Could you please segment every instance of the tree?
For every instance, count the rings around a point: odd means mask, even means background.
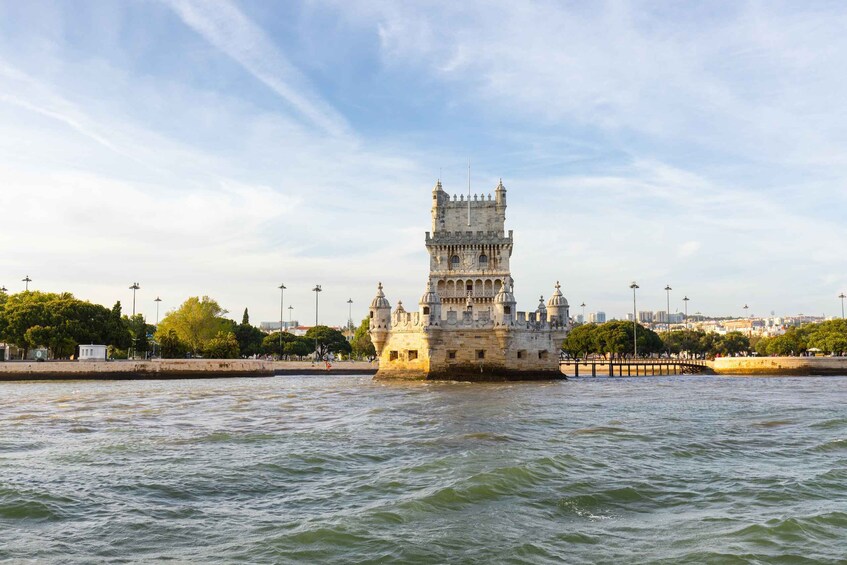
[[[366,357],[370,358],[376,356],[376,351],[369,334],[369,318],[364,318],[355,332],[351,343],[352,355],[360,359]]]
[[[222,359],[231,359],[240,357],[240,353],[237,340],[235,336],[232,332],[220,331],[212,339],[208,341],[204,349],[204,355],[209,358]]]
[[[563,343],[562,350],[566,352],[572,357],[582,357],[592,353],[598,352],[598,346],[597,342],[598,332],[598,326],[594,324],[583,324],[573,328],[568,334]]]
[[[749,338],[740,332],[734,331],[720,337],[716,347],[716,353],[720,353],[722,355],[733,355],[744,352],[748,352],[750,349],[750,345]]]
[[[159,346],[160,344],[160,353],[163,358],[181,358],[185,356],[188,350],[188,348],[179,338],[175,330],[171,329],[165,334],[160,335],[157,331]]]
[[[285,345],[296,340],[296,336],[288,332],[274,332],[264,337],[261,344],[261,349],[264,353],[268,354],[277,355],[280,359],[284,354],[286,356]]]
[[[350,344],[341,332],[326,326],[319,325],[311,328],[306,332],[305,337],[309,339],[313,344],[317,341],[317,348],[318,356],[322,357],[329,353],[350,353],[352,349]]]
[[[301,359],[305,356],[310,355],[314,350],[314,342],[306,337],[300,336],[299,337],[295,337],[295,339],[284,344],[284,354],[289,357],[296,357]]]
[[[239,345],[239,349],[242,356],[249,357],[261,353],[263,348],[263,342],[265,335],[263,332],[249,323],[249,315],[246,307],[242,319],[242,323],[235,327],[234,333]]]
[[[232,331],[232,321],[222,317],[227,312],[214,300],[206,296],[189,298],[177,309],[168,313],[161,321],[156,333],[157,338],[161,343],[161,337],[169,334],[171,330],[175,332],[181,342],[187,346],[188,350],[196,354],[202,352],[211,340],[217,337],[219,332]]]

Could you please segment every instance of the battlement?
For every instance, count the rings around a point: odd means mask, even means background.
[[[427,231],[425,241],[427,245],[445,245],[468,244],[483,244],[510,245],[514,244],[513,235],[513,230],[509,230],[506,237],[502,231],[497,232],[491,230],[485,231],[480,230],[476,231],[460,231],[454,232],[448,231],[444,231],[433,234]]]

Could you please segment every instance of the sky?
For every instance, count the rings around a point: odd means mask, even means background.
[[[380,280],[390,301],[414,306],[423,292],[429,267],[423,233],[430,229],[430,194],[438,177],[451,194],[466,191],[468,159],[473,192],[491,193],[501,177],[509,192],[507,227],[516,233],[512,264],[518,310],[533,310],[559,280],[574,314],[597,311],[621,318],[632,309],[631,281],[638,282],[638,310],[664,310],[670,284],[670,311],[681,312],[687,295],[690,313],[723,316],[762,315],[841,315],[839,293],[846,292],[847,196],[847,13],[842,2],[678,2],[452,1],[77,0],[70,2],[0,0],[0,285],[18,293],[29,275],[31,289],[60,292],[109,306],[118,300],[130,310],[133,282],[138,282],[137,309],[152,323],[161,297],[160,317],[190,296],[213,296],[237,321],[248,307],[252,322],[279,320],[280,284],[285,283],[285,318],[315,323],[315,285],[320,283],[319,323],[341,326],[349,318],[362,319]]]

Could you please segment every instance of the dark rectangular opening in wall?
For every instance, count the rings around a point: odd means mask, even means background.
[[[481,360],[485,358],[485,351],[483,350],[477,350],[476,353],[476,359]]]
[[[410,361],[415,360],[418,358],[418,354],[417,350],[408,350],[408,360]]]
[[[546,350],[540,350],[538,353],[539,360],[540,359],[547,359],[548,357],[548,351]]]
[[[447,353],[447,358],[453,360],[451,359],[456,359],[456,355],[457,351],[455,350],[449,350]]]
[[[517,353],[517,358],[520,359],[525,359],[526,357],[526,351],[524,350],[519,350]]]
[[[389,359],[390,361],[394,361],[398,359],[399,356],[398,351],[390,351],[389,354]]]
[[[426,306],[424,306],[423,309],[423,314],[425,315],[429,315],[430,311],[430,308]]]

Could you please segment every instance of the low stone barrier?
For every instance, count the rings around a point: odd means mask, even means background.
[[[715,359],[711,364],[714,372],[719,375],[730,376],[775,376],[779,375],[800,376],[835,375],[847,376],[847,357],[726,357]]]
[[[110,380],[203,378],[262,377],[303,374],[371,375],[376,372],[376,365],[366,362],[355,362],[341,361],[332,363],[329,371],[324,363],[251,360],[237,359],[229,360],[207,359],[159,359],[144,361],[90,361],[70,362],[58,361],[36,362],[0,362],[0,381],[41,380],[66,380],[87,379]]]

